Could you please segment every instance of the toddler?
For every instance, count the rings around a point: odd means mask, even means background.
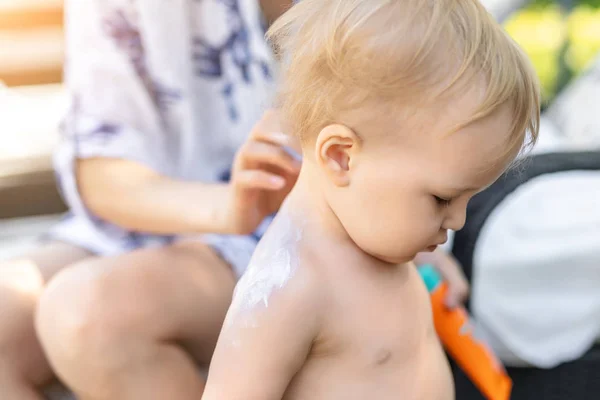
[[[493,182],[509,167],[519,152],[536,141],[539,118],[538,84],[528,60],[477,0],[302,0],[274,24],[268,34],[283,63],[278,108],[286,128],[303,141],[303,163],[298,182],[256,250],[246,275],[239,282],[212,361],[203,400],[449,400],[454,398],[452,376],[433,327],[428,294],[412,262],[418,252],[431,251],[446,241],[448,230],[462,229],[468,200]]]

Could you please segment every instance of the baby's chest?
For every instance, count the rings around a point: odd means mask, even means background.
[[[434,329],[428,293],[419,281],[409,285],[404,285],[396,290],[378,291],[365,290],[343,295],[335,306],[335,311],[329,320],[325,343],[329,341],[331,348],[345,354],[354,361],[365,366],[390,365],[412,361],[430,350],[431,346],[437,346],[437,340]]]

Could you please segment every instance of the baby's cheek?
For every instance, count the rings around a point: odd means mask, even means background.
[[[386,234],[380,237],[382,249],[390,258],[394,259],[398,262],[406,262],[413,259],[417,252],[421,250],[424,240],[424,236],[422,232],[423,227],[418,223],[418,219],[406,212],[400,219],[388,218],[388,228]]]
[[[426,209],[427,205],[423,205],[423,198],[414,195],[408,184],[402,185],[384,180],[372,181],[361,180],[359,185],[352,187],[353,193],[345,199],[346,207],[342,210],[336,210],[336,214],[344,219],[344,224],[353,239],[361,248],[369,253],[385,259],[392,259],[400,261],[406,258],[410,260],[422,245],[424,241],[430,240],[431,235],[424,233],[432,230],[432,213]]]

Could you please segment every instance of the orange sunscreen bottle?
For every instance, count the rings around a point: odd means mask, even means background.
[[[443,345],[449,354],[466,374],[483,395],[489,400],[509,400],[512,388],[512,382],[499,361],[486,345],[474,337],[467,312],[461,307],[453,309],[448,309],[445,304],[448,287],[435,268],[431,265],[424,265],[417,268],[426,285],[431,297],[433,317],[436,331]]]

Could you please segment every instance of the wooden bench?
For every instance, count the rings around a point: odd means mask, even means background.
[[[2,0],[0,4],[0,82],[9,87],[9,92],[0,87],[0,104],[3,116],[0,120],[0,139],[3,143],[0,149],[0,219],[60,212],[66,209],[57,192],[51,162],[51,153],[56,142],[58,125],[63,109],[59,99],[61,88],[57,84],[61,82],[64,57],[63,0]]]
[[[0,2],[0,80],[9,86],[55,83],[62,81],[62,70],[64,54],[63,11],[63,0],[6,0]]]
[[[52,151],[58,140],[58,127],[61,116],[66,108],[66,100],[62,86],[58,84],[5,89],[0,90],[0,107],[5,114],[0,121],[0,139],[3,144],[0,149],[0,219],[64,212],[65,208],[56,188],[51,158]]]

